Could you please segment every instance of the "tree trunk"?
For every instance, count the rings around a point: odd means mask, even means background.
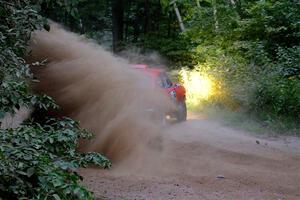
[[[150,7],[149,0],[144,0],[144,12],[145,16],[144,25],[144,32],[145,34],[149,32],[150,28]]]
[[[124,22],[125,29],[124,32],[125,36],[124,34],[124,41],[126,41],[127,42],[129,38],[129,27],[132,26],[133,23],[130,17],[131,13],[129,8],[128,11],[126,8],[126,11],[123,11],[126,13],[124,17],[126,20]],[[127,3],[127,7],[130,8],[131,8],[132,4],[132,0],[128,0]]]
[[[212,0],[213,11],[214,19],[215,25],[214,23],[215,32],[218,32],[219,30],[219,23],[217,15],[217,9],[216,0]]]
[[[113,51],[115,52],[119,51],[123,41],[123,37],[124,21],[123,22],[124,15],[124,11],[123,0],[113,0],[112,5],[112,25],[113,43]]]
[[[237,14],[241,17],[242,14],[241,9],[241,1],[239,0],[229,0],[230,5],[235,9]]]
[[[171,19],[171,15],[169,12],[168,17],[168,26],[167,37],[170,37],[171,33],[171,23],[172,23]]]
[[[200,8],[201,8],[200,1],[201,0],[196,0],[197,7]]]
[[[140,19],[141,17],[139,11],[137,11],[137,13],[135,15],[133,26],[133,41],[135,44],[138,40],[138,39],[140,32],[140,23],[141,23]]]
[[[180,14],[179,10],[175,1],[172,1],[176,15],[180,26],[181,31],[184,32],[185,31],[185,27]]]

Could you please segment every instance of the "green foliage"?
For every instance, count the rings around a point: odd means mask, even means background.
[[[279,47],[277,53],[277,69],[280,73],[283,76],[289,78],[295,78],[295,79],[299,78],[300,70],[300,45],[292,47],[288,48],[285,48]]]
[[[1,23],[0,28],[0,81],[0,117],[6,112],[14,112],[15,108],[18,109],[23,106],[29,107],[40,103],[35,99],[41,99],[44,97],[39,97],[31,94],[27,82],[26,82],[28,78],[32,78],[28,66],[23,58],[26,53],[26,46],[32,31],[40,27],[43,23],[42,19],[33,8],[31,5],[22,1],[13,1],[10,3],[1,3],[0,12],[0,19]],[[49,102],[43,106],[53,106],[53,103]]]
[[[12,79],[5,81],[3,81],[1,85],[0,92],[2,94],[0,98],[1,105],[0,106],[0,113],[1,119],[3,117],[5,113],[14,113],[15,109],[19,109],[22,107],[28,107],[33,106],[37,108],[46,110],[49,108],[57,108],[57,105],[56,105],[51,97],[44,95],[35,95],[30,93],[29,88],[26,82],[24,81],[16,81]]]
[[[217,10],[216,16],[214,16],[213,5],[209,3],[201,3],[201,8],[196,8],[189,3],[182,2],[183,6],[188,6],[193,7],[186,9],[185,19],[188,29],[181,38],[190,44],[186,54],[193,59],[193,64],[198,71],[207,73],[215,78],[227,95],[222,95],[221,98],[212,98],[210,103],[216,104],[235,109],[241,109],[261,115],[265,120],[266,116],[273,118],[288,118],[297,121],[300,119],[300,109],[299,105],[300,99],[300,65],[300,49],[299,40],[300,28],[299,24],[300,18],[300,4],[296,1],[287,1],[283,0],[277,1],[234,1],[235,5],[229,1],[217,0],[215,5]],[[218,32],[215,28],[215,20],[218,20],[219,26]]]
[[[138,45],[143,48],[148,49],[154,49],[165,56],[170,60],[177,65],[184,66],[192,66],[193,64],[197,64],[193,61],[192,53],[191,55],[188,50],[190,45],[186,40],[182,39],[182,36],[177,36],[174,38],[163,37],[159,35],[155,34],[151,35],[151,34],[146,35],[148,36],[143,37],[141,43],[140,41]],[[175,43],[174,40],[178,40]]]
[[[51,119],[45,125],[35,124],[23,125],[15,129],[8,129],[0,130],[0,157],[1,161],[0,168],[0,196],[4,199],[88,199],[92,199],[92,194],[77,183],[79,179],[83,179],[75,171],[78,167],[82,167],[92,163],[100,166],[106,168],[110,167],[110,162],[104,157],[99,154],[93,153],[79,153],[75,151],[76,146],[79,139],[86,138],[92,136],[87,132],[79,128],[78,124],[70,119],[65,118],[59,120],[55,119]]]
[[[100,42],[101,39],[106,40],[107,30],[111,28],[111,13],[108,11],[111,11],[111,2],[107,0],[92,1],[82,0],[58,0],[60,1],[52,0],[42,0],[39,5],[39,9],[42,15],[51,19],[56,22],[61,23],[65,25],[73,31],[78,33],[85,34],[89,37],[96,39]]]
[[[94,164],[105,168],[109,168],[111,164],[106,158],[99,154],[95,153],[80,153],[76,152],[76,147],[79,139],[86,139],[92,136],[91,134],[80,128],[78,124],[72,120],[67,118],[51,119],[44,124],[39,124],[29,120],[17,128],[13,129],[0,129],[0,199],[93,199],[92,194],[78,183],[82,177],[74,171],[80,167],[85,167],[89,164]],[[35,81],[30,71],[29,66],[23,58],[27,56],[27,42],[29,41],[32,31],[43,27],[49,30],[49,26],[46,22],[38,13],[42,1],[11,0],[13,1],[0,1],[0,95],[0,125],[3,117],[8,113],[13,113],[22,107],[32,108],[33,107],[44,110],[58,108],[53,99],[43,94],[37,95],[32,93],[29,86],[31,81]],[[56,3],[71,3],[65,6],[73,6],[72,1],[57,1]],[[42,67],[43,63],[32,63],[32,65]],[[72,9],[65,8],[72,14]],[[50,1],[43,2],[49,3]]]

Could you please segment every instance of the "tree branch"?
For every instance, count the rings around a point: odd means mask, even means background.
[[[0,3],[3,3],[7,5],[14,6],[14,5],[15,4],[4,1],[0,0]]]

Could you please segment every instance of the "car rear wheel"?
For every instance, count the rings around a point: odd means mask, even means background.
[[[178,102],[177,105],[177,115],[176,117],[178,122],[186,121],[187,117],[187,113],[186,102],[184,101],[180,101],[182,102]]]

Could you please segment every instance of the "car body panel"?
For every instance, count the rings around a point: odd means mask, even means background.
[[[171,92],[174,91],[175,91],[176,95],[176,101],[185,101],[186,92],[185,88],[181,85],[180,84],[171,82],[165,70],[161,69],[162,68],[151,67],[151,68],[144,64],[135,64],[137,65],[132,65],[133,68],[140,70],[144,72],[150,76],[153,87],[157,87],[158,84],[160,87],[160,89],[162,89],[164,93],[171,96]]]
[[[166,95],[170,97],[170,99],[174,104],[176,109],[172,110],[167,113],[165,113],[165,116],[169,116],[173,118],[175,117],[176,118],[178,122],[187,120],[186,119],[187,114],[185,101],[186,99],[186,92],[185,88],[181,85],[177,83],[173,83],[169,78],[165,70],[161,69],[162,68],[151,67],[151,68],[144,64],[140,64],[136,65],[132,65],[133,68],[141,71],[148,75],[149,75],[153,88],[156,88]]]

